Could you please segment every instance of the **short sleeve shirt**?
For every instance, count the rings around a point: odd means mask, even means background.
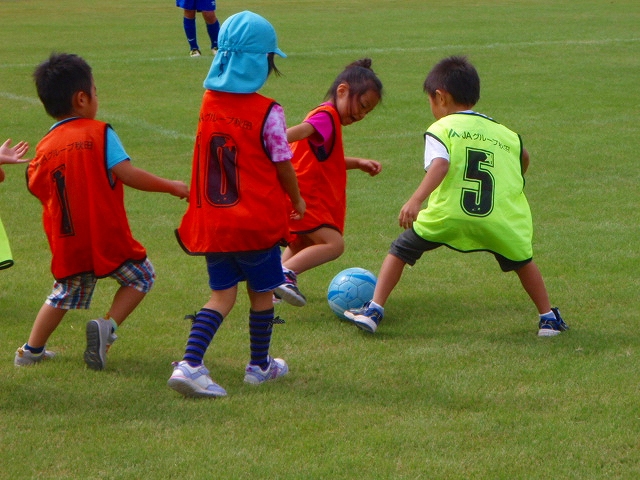
[[[279,104],[275,104],[268,114],[263,131],[264,145],[271,156],[271,160],[275,162],[290,161],[293,155],[286,136],[286,122],[283,109]]]
[[[432,163],[435,158],[442,158],[449,162],[450,158],[449,153],[446,148],[441,142],[429,135],[425,135],[424,167],[425,171],[428,170]],[[471,109],[460,113],[472,113]]]
[[[123,145],[115,131],[110,126],[107,128],[106,141],[106,157],[107,167],[109,170],[121,162],[130,159],[130,158],[124,149]],[[72,119],[66,119],[56,123],[50,128],[53,129],[58,125]]]

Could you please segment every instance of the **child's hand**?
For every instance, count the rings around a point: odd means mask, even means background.
[[[423,203],[441,183],[448,173],[449,167],[449,161],[443,158],[435,158],[417,189],[401,209],[398,219],[400,226],[406,229],[410,228],[412,224],[417,218]]]
[[[355,157],[345,157],[345,164],[347,170],[358,169],[364,172],[369,173],[370,176],[374,176],[378,174],[382,169],[382,165],[378,161],[367,159]]]
[[[180,198],[181,199],[188,199],[189,197],[189,189],[185,182],[175,180],[177,181],[172,181],[172,182],[174,186],[174,191],[171,192],[171,194]]]
[[[374,160],[362,159],[359,163],[358,168],[364,172],[368,173],[370,176],[374,176],[380,173],[382,169],[382,166],[380,162]]]
[[[29,148],[29,146],[27,142],[22,141],[18,143],[13,147],[10,147],[11,139],[7,139],[0,147],[0,164],[11,164],[26,163],[32,160],[21,158],[25,155]]]
[[[302,197],[300,197],[299,201],[293,204],[294,209],[290,214],[290,219],[293,220],[298,220],[302,219],[306,210],[306,203]]]
[[[402,228],[407,229],[411,227],[413,223],[417,218],[418,214],[421,209],[421,202],[413,201],[415,200],[411,199],[405,203],[401,210],[398,218],[399,224]]]

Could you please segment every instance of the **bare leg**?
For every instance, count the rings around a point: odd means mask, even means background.
[[[126,319],[140,303],[142,301],[146,294],[139,291],[131,287],[121,286],[116,293],[111,306],[108,312],[108,316],[114,320],[119,325],[123,323]]]
[[[60,323],[68,310],[53,307],[45,303],[41,308],[35,319],[28,341],[28,345],[31,347],[37,348],[45,346],[50,336]]]
[[[207,24],[214,24],[217,20],[216,12],[214,11],[205,11],[201,12],[204,19]]]
[[[298,235],[295,240],[288,245],[282,253],[282,261],[284,265],[287,261],[291,258],[297,254],[303,249],[315,245],[312,241],[307,238],[309,237],[302,235]]]
[[[322,228],[316,231],[298,238],[291,246],[287,248],[283,254],[283,266],[293,271],[298,274],[333,260],[341,256],[344,251],[344,240],[340,232],[331,228]]]
[[[401,278],[406,263],[394,255],[388,254],[387,255],[381,267],[378,278],[373,297],[373,301],[377,304],[383,307],[391,293]]]
[[[519,269],[516,272],[521,282],[523,287],[534,303],[540,315],[547,313],[551,310],[551,306],[546,287],[541,273],[536,264],[532,261]]]
[[[251,308],[253,311],[260,312],[272,309],[273,307],[273,297],[271,291],[267,292],[256,292],[252,290],[247,286],[247,290],[251,304]]]
[[[237,295],[237,285],[225,290],[215,290],[211,292],[211,296],[208,302],[202,307],[219,312],[225,319],[233,307],[235,303]],[[272,309],[271,293],[269,291],[270,307]]]

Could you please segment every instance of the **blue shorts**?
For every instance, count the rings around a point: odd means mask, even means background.
[[[207,254],[206,259],[209,278],[209,285],[212,290],[225,290],[233,287],[242,281],[246,281],[250,289],[256,292],[267,292],[273,290],[285,281],[281,263],[281,254],[280,247],[276,245],[270,250],[256,252],[218,253]]]
[[[85,273],[60,281],[55,281],[52,292],[46,299],[46,304],[55,308],[64,309],[89,309],[98,278],[91,273]],[[109,276],[114,279],[122,286],[131,287],[142,293],[147,293],[154,284],[155,276],[154,266],[146,259],[141,263],[127,262]]]
[[[176,6],[187,10],[206,11],[216,11],[216,0],[176,0]]]

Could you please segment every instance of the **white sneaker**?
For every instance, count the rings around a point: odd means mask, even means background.
[[[288,373],[288,367],[285,361],[279,358],[273,358],[269,356],[269,364],[266,370],[262,370],[259,366],[248,364],[246,367],[244,381],[246,383],[257,385],[269,380],[275,379],[285,375]]]
[[[349,320],[353,322],[361,329],[370,333],[375,333],[379,324],[383,317],[383,308],[381,311],[381,307],[371,307],[371,301],[368,301],[362,308],[356,309],[351,309],[344,312],[343,315]]]
[[[202,364],[197,367],[192,367],[185,360],[173,363],[174,369],[172,374],[168,382],[168,386],[186,397],[219,397],[226,396],[227,392],[220,386],[213,381],[209,375],[208,369]]]
[[[55,356],[54,352],[45,349],[39,354],[35,354],[25,348],[26,344],[25,343],[22,347],[18,348],[15,354],[14,363],[15,366],[29,366],[37,363],[43,360],[51,359]]]

